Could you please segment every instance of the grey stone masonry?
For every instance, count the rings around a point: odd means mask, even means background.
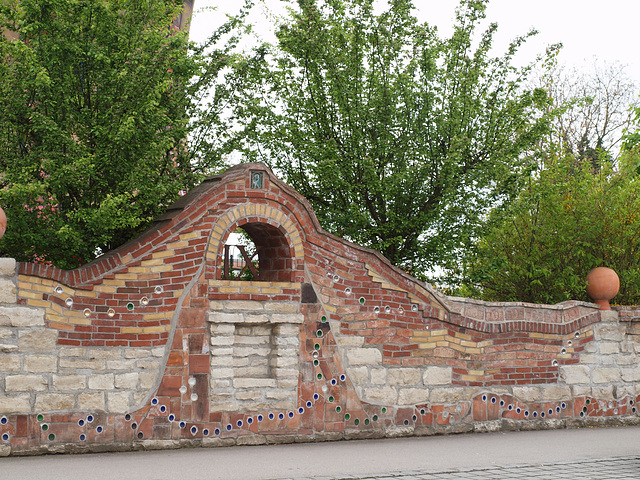
[[[304,319],[296,304],[268,302],[230,300],[225,302],[211,301],[208,317],[211,335],[211,382],[210,411],[231,411],[236,412],[272,409],[292,409],[296,407],[298,394],[300,325]]]
[[[57,344],[58,332],[54,329],[46,327],[44,309],[28,307],[17,305],[15,295],[15,263],[13,259],[0,258],[0,414],[33,413],[64,411],[106,411],[110,413],[122,413],[133,410],[141,406],[153,387],[158,383],[165,348],[85,347],[61,346]]]

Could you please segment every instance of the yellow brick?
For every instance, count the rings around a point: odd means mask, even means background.
[[[149,271],[152,272],[166,272],[174,270],[172,269],[174,268],[170,265],[164,265],[160,266],[155,266],[150,268]]]
[[[50,303],[42,300],[39,300],[31,298],[27,300],[27,305],[31,306],[40,307],[46,307],[50,306]]]
[[[481,354],[482,352],[482,350],[478,348],[466,348],[465,351],[465,353],[470,354]]]
[[[97,292],[93,290],[77,290],[74,295],[79,297],[90,298],[95,298],[98,296],[98,292]]]
[[[144,314],[142,318],[146,321],[162,319],[168,318],[167,317],[168,312],[160,312],[158,313],[148,314]]]
[[[39,293],[33,292],[29,290],[23,290],[21,289],[18,294],[22,297],[30,299],[41,299],[42,295]]]
[[[45,293],[51,293],[53,289],[52,290],[51,286],[39,285],[33,285],[31,289],[34,291]]]
[[[452,346],[448,343],[450,342],[442,341],[437,341],[436,344],[439,347],[447,347]]]
[[[571,355],[569,354],[558,354],[557,357],[559,359],[571,359]]]
[[[144,330],[140,327],[122,327],[121,329],[121,333],[126,334],[131,334],[142,333],[143,331]]]
[[[471,336],[469,335],[457,332],[455,334],[456,338],[459,338],[465,341],[471,341]],[[477,342],[473,342],[474,347],[476,343]],[[464,345],[464,342],[463,343]]]
[[[175,290],[173,291],[173,295],[174,297],[178,297],[182,294],[183,290]]]
[[[123,263],[121,264],[126,264],[132,261],[133,259],[132,255],[130,254],[128,254],[123,257],[122,258],[121,262]]]
[[[435,329],[437,330],[432,330],[432,335],[443,335],[443,336],[448,334],[448,330],[444,329]]]
[[[53,286],[53,280],[49,279],[42,279],[42,284],[49,287]]]
[[[143,329],[143,333],[160,333],[168,331],[170,327],[170,325],[164,325],[164,326],[144,327]]]
[[[94,287],[95,292],[108,293],[115,293],[117,292],[117,288],[113,286],[102,285],[98,285]]]
[[[62,314],[63,312],[63,308],[59,305],[55,303],[52,302],[48,308],[48,310],[57,313]]]
[[[461,352],[467,352],[468,349],[459,345],[452,343],[450,343],[448,347],[452,349]]]
[[[483,370],[469,370],[468,374],[474,376],[481,376],[485,374],[485,371]]]
[[[426,337],[431,336],[431,332],[429,331],[416,331],[412,334],[415,336]]]
[[[57,330],[72,331],[74,329],[72,325],[56,322],[50,322],[49,327]]]
[[[141,262],[141,266],[145,267],[148,266],[153,266],[162,265],[164,264],[164,260],[160,258],[155,258],[157,259],[146,260]]]
[[[195,231],[189,233],[180,235],[179,238],[181,240],[187,240],[199,238],[202,236],[201,232],[197,231]]]
[[[183,248],[188,246],[188,242],[186,241],[177,241],[175,242],[174,242],[167,244],[167,249],[170,250],[174,250],[179,248]]]
[[[465,347],[476,348],[477,346],[477,344],[478,343],[469,341],[463,340],[459,343],[463,346]]]
[[[325,310],[329,312],[334,313],[338,310],[337,309],[335,306],[325,304],[324,306]]]
[[[445,338],[446,337],[441,335],[437,336],[432,335],[430,340],[434,342],[441,342],[446,343],[448,342],[444,342]]]
[[[458,345],[461,345],[462,340],[459,339],[448,335],[445,338],[445,340]],[[473,346],[475,346],[474,344]]]
[[[122,287],[126,286],[126,282],[124,280],[112,279],[106,279],[103,281],[103,285]],[[134,268],[140,268],[138,267],[134,267],[130,269],[130,272]]]
[[[262,294],[276,294],[281,293],[281,289],[275,288],[270,288],[266,287],[268,288],[262,288],[261,291]]]
[[[68,318],[64,316],[51,314],[48,313],[46,316],[47,321],[52,322],[64,323],[68,323]]]
[[[240,288],[234,287],[220,287],[219,290],[220,293],[232,294],[233,293],[238,293],[240,292]]]
[[[241,292],[246,293],[261,293],[261,289],[257,287],[245,287],[240,289],[243,291]]]
[[[468,381],[472,382],[473,381],[477,381],[478,379],[479,378],[469,375],[463,375],[460,377],[462,381]]]
[[[437,347],[436,343],[429,342],[431,343],[423,343],[419,344],[419,348],[422,349],[433,349]]]
[[[137,280],[138,278],[138,276],[134,274],[130,273],[120,273],[115,275],[115,279],[120,280]]]
[[[71,319],[69,323],[73,325],[78,325],[87,326],[91,325],[91,320],[83,317],[84,318],[77,318]]]
[[[493,345],[493,341],[491,340],[484,340],[486,341],[479,342],[477,345],[477,347],[482,348]]]

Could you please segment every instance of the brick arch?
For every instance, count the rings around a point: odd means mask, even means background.
[[[297,261],[302,262],[304,258],[304,254],[301,235],[296,223],[280,210],[272,206],[261,204],[243,204],[229,209],[219,217],[218,221],[213,227],[209,241],[206,257],[207,266],[214,266],[213,278],[219,278],[223,260],[223,247],[228,236],[238,227],[243,228],[252,239],[256,247],[261,248],[260,261],[261,280],[291,282]]]

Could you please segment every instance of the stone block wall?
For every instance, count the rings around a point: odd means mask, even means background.
[[[246,164],[209,179],[180,199],[144,235],[76,270],[65,271],[46,265],[0,260],[0,455],[244,444],[330,440],[509,429],[560,428],[589,425],[638,423],[640,324],[640,307],[620,307],[601,312],[596,304],[573,302],[551,305],[488,302],[447,297],[390,265],[380,254],[323,232],[307,201],[259,164]],[[225,272],[225,243],[236,228],[244,229],[259,253],[257,275],[252,281],[230,280]]]

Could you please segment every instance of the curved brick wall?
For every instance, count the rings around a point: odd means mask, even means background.
[[[490,303],[444,296],[391,266],[381,255],[323,232],[307,202],[260,164],[245,164],[208,179],[168,209],[144,235],[90,264],[69,272],[38,264],[16,264],[10,259],[0,259],[0,454],[170,447],[179,444],[224,445],[409,435],[521,428],[551,428],[606,423],[635,423],[640,369],[637,365],[638,310],[627,306],[603,313],[593,304],[570,302],[552,306]],[[245,229],[259,251],[259,277],[251,281],[228,280],[224,270],[225,242],[237,227]]]

